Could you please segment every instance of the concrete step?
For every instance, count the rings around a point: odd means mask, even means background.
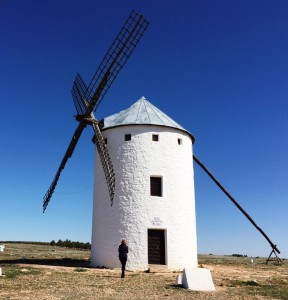
[[[149,264],[148,267],[148,272],[151,273],[167,273],[172,271],[168,269],[167,265],[163,265]]]

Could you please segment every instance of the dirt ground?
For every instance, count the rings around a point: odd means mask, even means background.
[[[23,300],[38,299],[56,300],[61,299],[83,299],[87,300],[98,299],[208,299],[216,300],[226,299],[288,299],[288,262],[284,259],[284,264],[278,265],[272,262],[267,265],[265,259],[255,258],[252,264],[250,258],[227,256],[199,255],[199,266],[210,269],[216,290],[215,292],[200,292],[187,290],[176,284],[176,276],[182,272],[150,273],[142,271],[132,272],[127,272],[126,278],[120,279],[120,269],[98,269],[88,268],[90,251],[69,250],[44,246],[7,244],[4,255],[0,253],[0,265],[4,276],[0,277],[0,299],[19,299]]]

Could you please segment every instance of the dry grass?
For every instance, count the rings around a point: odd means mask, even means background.
[[[199,264],[211,270],[217,292],[198,292],[186,290],[175,284],[176,273],[160,273],[128,272],[125,279],[120,279],[120,269],[109,270],[88,268],[90,251],[73,250],[47,246],[16,244],[7,244],[5,251],[0,253],[0,263],[5,277],[0,277],[0,299],[42,299],[52,300],[61,299],[69,300],[90,299],[199,299],[211,299],[288,299],[288,264],[286,260],[282,266],[270,264],[266,265],[264,259],[256,259],[254,265],[250,264],[250,258],[244,258],[208,256],[199,255]]]

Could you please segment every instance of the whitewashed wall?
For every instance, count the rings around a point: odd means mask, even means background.
[[[93,267],[104,266],[109,268],[120,267],[118,256],[118,246],[122,238],[128,239],[129,253],[127,264],[127,269],[148,269],[147,229],[166,229],[166,263],[170,269],[180,269],[188,266],[197,267],[197,248],[195,210],[194,177],[192,151],[192,142],[189,135],[177,129],[150,125],[137,125],[135,126],[123,126],[107,129],[102,133],[108,140],[108,150],[114,166],[116,177],[116,192],[113,206],[111,207],[104,175],[97,151],[96,156],[94,196],[91,263]],[[163,197],[150,196],[150,178],[154,175],[163,177]],[[152,141],[152,133],[159,134],[159,142]],[[132,134],[132,141],[124,141],[124,134]],[[182,138],[182,145],[178,145],[178,138]],[[155,223],[157,219],[161,221]]]

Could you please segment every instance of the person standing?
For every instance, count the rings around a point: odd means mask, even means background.
[[[120,244],[118,250],[119,255],[119,259],[121,263],[122,267],[122,271],[121,278],[124,278],[125,276],[125,271],[126,265],[128,254],[128,248],[127,243],[125,239],[123,239]]]

